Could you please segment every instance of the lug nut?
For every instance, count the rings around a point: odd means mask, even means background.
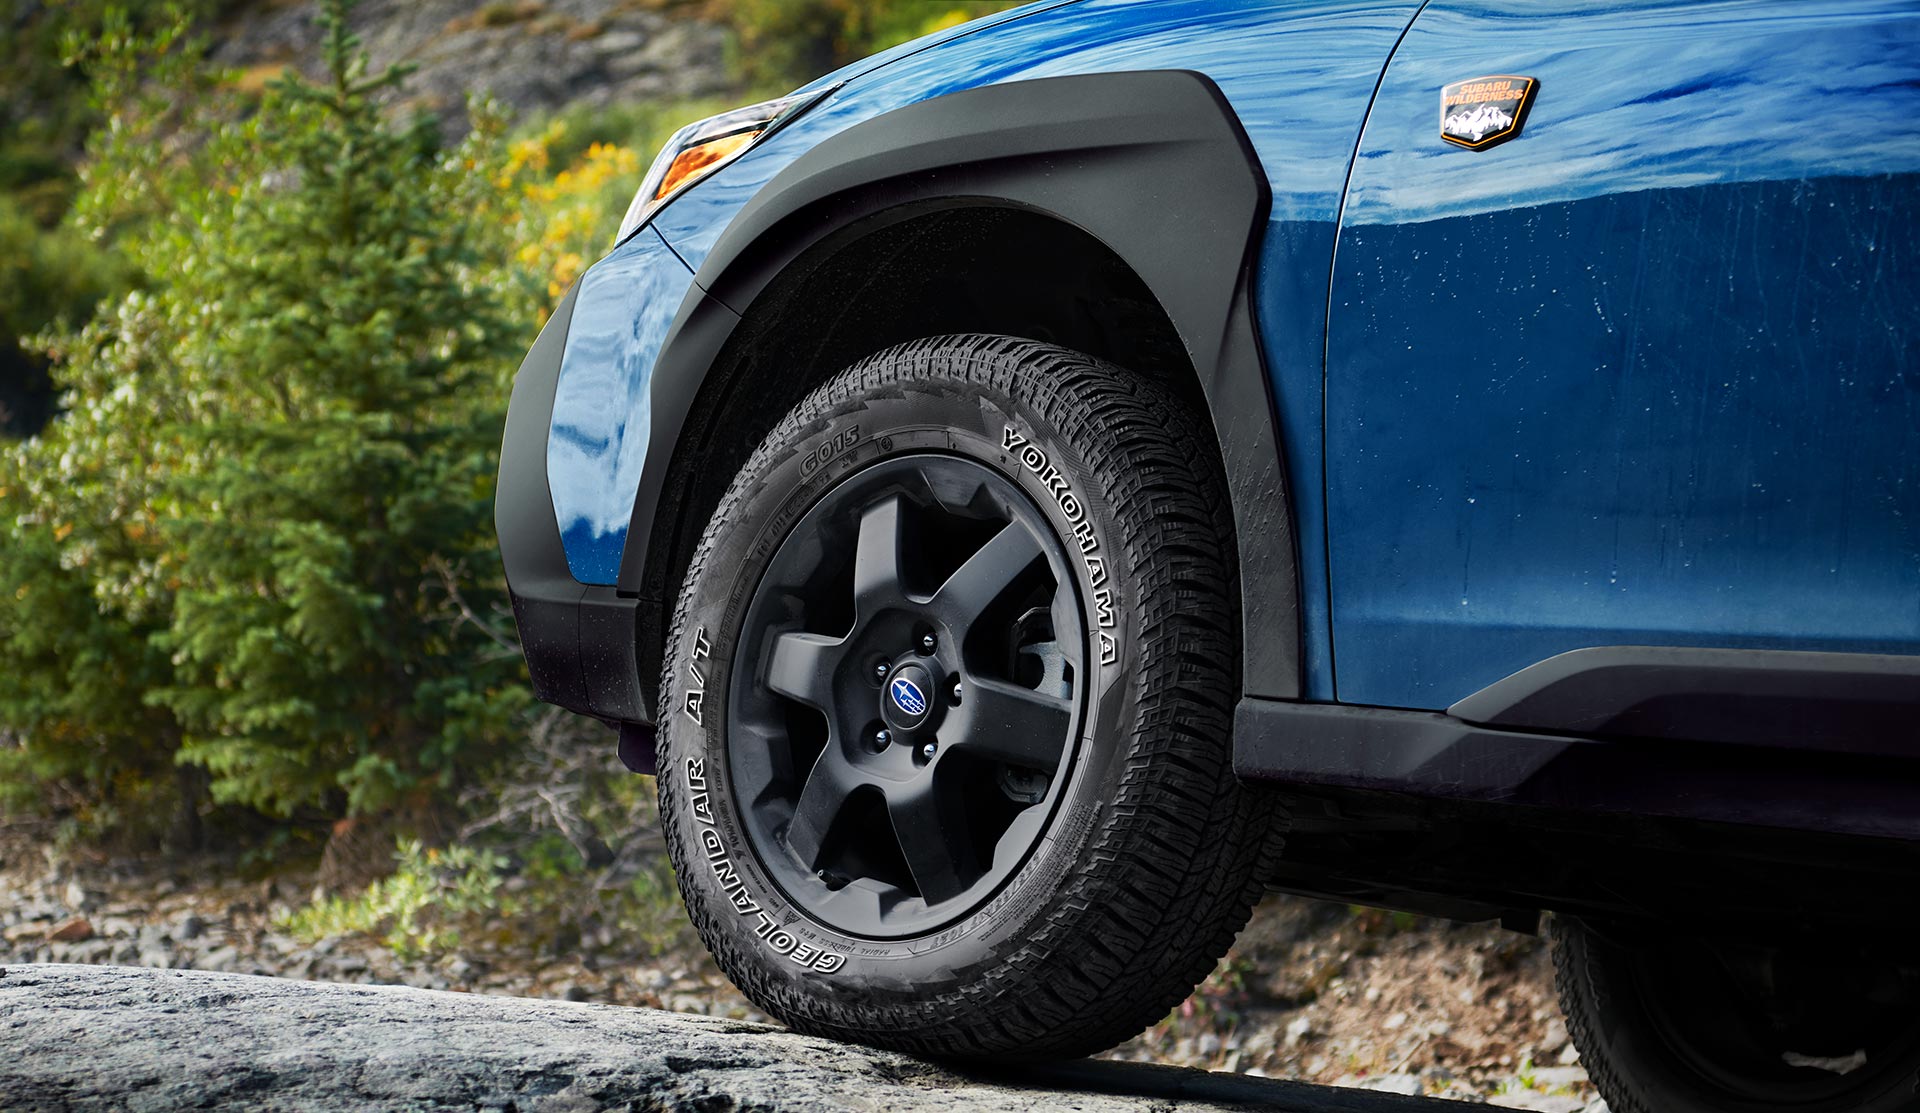
[[[951,692],[952,701],[957,704],[962,701],[962,682],[956,681],[953,686]]]
[[[934,758],[938,747],[935,743],[929,742],[922,748],[921,753],[924,759],[930,760]]]
[[[931,654],[937,648],[937,640],[933,634],[929,633],[922,636],[920,640],[920,646],[923,653]]]
[[[883,749],[892,743],[891,732],[885,729],[879,729],[874,736],[874,742],[877,748]]]
[[[890,670],[890,665],[883,661],[875,665],[875,675],[877,679],[885,679]]]

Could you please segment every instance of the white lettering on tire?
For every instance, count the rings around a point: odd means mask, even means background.
[[[1073,490],[1068,478],[1040,447],[1009,425],[1003,428],[1002,449],[1015,455],[1022,466],[1035,476],[1060,508],[1068,523],[1071,539],[1081,553],[1091,589],[1095,623],[1102,665],[1111,666],[1117,662],[1116,618],[1104,558],[1098,554],[1099,543],[1081,500]]]
[[[692,812],[701,825],[698,834],[702,852],[734,911],[743,917],[752,916],[752,931],[771,950],[804,968],[829,975],[840,969],[847,960],[844,955],[803,942],[779,924],[751,895],[714,823],[709,786],[704,774],[704,758],[687,758],[684,769]]]

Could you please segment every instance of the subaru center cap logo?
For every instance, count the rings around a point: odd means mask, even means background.
[[[897,709],[910,719],[916,720],[927,713],[929,706],[926,694],[919,685],[907,676],[895,676],[890,683],[890,698]]]

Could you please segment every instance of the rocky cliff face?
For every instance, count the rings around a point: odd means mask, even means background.
[[[353,11],[349,23],[364,42],[376,67],[402,61],[418,67],[406,86],[410,99],[439,113],[449,137],[465,131],[465,99],[470,92],[491,95],[520,119],[580,104],[600,105],[721,95],[733,91],[725,62],[726,31],[714,23],[641,9],[631,0],[364,0]],[[310,74],[317,71],[321,41],[315,0],[282,0],[241,5],[213,33],[215,60],[241,71],[246,80],[263,81],[287,65]]]

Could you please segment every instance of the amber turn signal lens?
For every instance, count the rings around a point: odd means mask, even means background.
[[[721,137],[688,147],[675,157],[654,193],[653,200],[662,200],[746,147],[760,134],[760,130],[750,130]]]

